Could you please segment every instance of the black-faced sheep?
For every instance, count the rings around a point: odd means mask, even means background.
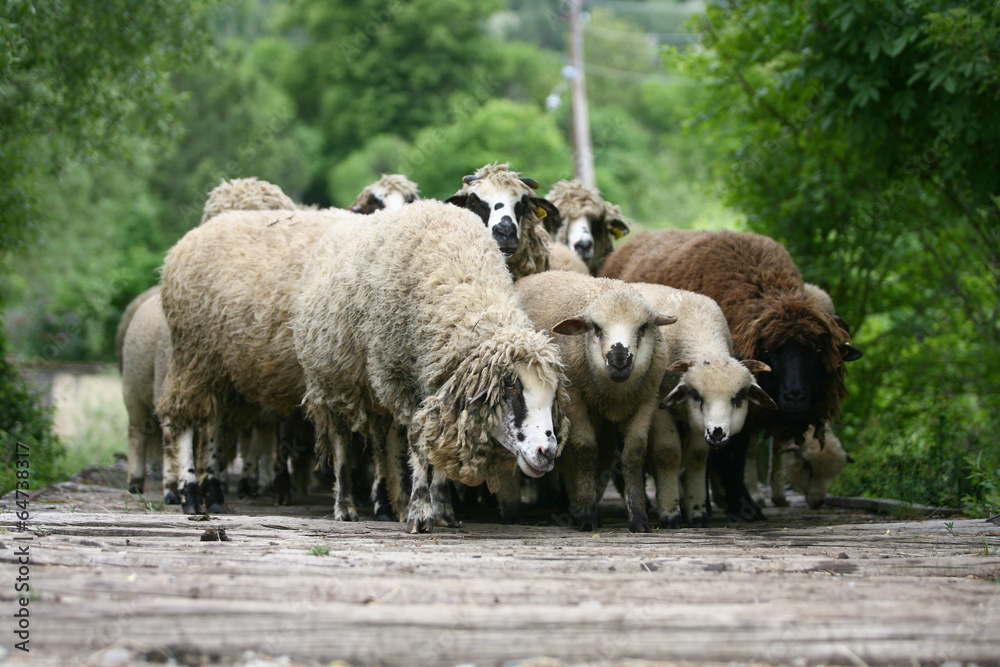
[[[429,467],[472,486],[495,479],[494,471],[517,467],[534,478],[552,469],[566,426],[560,407],[565,400],[558,348],[543,334],[536,332],[519,304],[503,258],[492,236],[477,215],[437,201],[418,201],[397,212],[378,212],[366,221],[345,222],[322,237],[307,265],[294,306],[293,328],[297,353],[306,372],[305,408],[317,428],[318,450],[334,458],[338,479],[347,479],[345,442],[350,430],[363,430],[369,420],[384,415],[407,429],[413,475],[407,528],[411,532],[430,532],[437,518],[434,505],[438,496],[430,484]]]
[[[534,196],[533,190],[538,188],[538,182],[509,170],[509,164],[490,164],[463,178],[464,186],[446,202],[474,212],[486,226],[494,240],[506,259],[506,263],[515,280],[549,268],[549,237],[542,220],[558,220],[559,210],[545,199]]]
[[[157,411],[164,423],[166,454],[185,461],[178,468],[178,479],[184,512],[201,510],[201,496],[192,453],[194,430],[211,426],[228,436],[252,421],[263,408],[284,417],[299,408],[306,387],[288,324],[291,307],[305,261],[317,241],[329,227],[342,217],[368,219],[345,211],[339,212],[298,211],[241,211],[225,213],[188,232],[168,253],[162,271],[162,305],[171,333],[173,352]],[[213,452],[203,473],[207,504],[222,506],[220,481],[222,443],[208,437]]]
[[[682,514],[692,526],[708,527],[710,516],[706,493],[707,464],[710,448],[724,447],[743,427],[751,403],[769,409],[778,408],[756,381],[752,373],[770,371],[767,366],[754,360],[738,361],[735,357],[730,333],[723,311],[710,297],[657,284],[630,283],[655,309],[678,317],[678,323],[661,328],[668,352],[668,368],[661,387],[662,407],[671,409],[656,411],[651,428],[648,460],[656,485],[657,506],[661,528],[680,528]],[[684,470],[683,498],[681,493],[680,474]]]
[[[623,219],[620,208],[604,200],[599,191],[574,180],[557,182],[548,193],[547,198],[559,211],[561,222],[556,218],[545,218],[546,229],[554,240],[567,246],[583,259],[592,275],[597,275],[605,259],[614,250],[614,241],[628,234],[630,229]]]
[[[551,331],[562,352],[568,378],[570,437],[560,468],[565,472],[572,506],[570,512],[578,518],[580,530],[593,530],[597,524],[596,504],[603,489],[599,477],[599,449],[598,434],[606,424],[613,424],[624,441],[621,463],[630,531],[647,533],[650,529],[643,486],[643,475],[650,421],[659,401],[659,389],[666,367],[667,351],[658,327],[674,322],[675,318],[659,313],[632,288],[621,281],[595,278],[574,272],[548,271],[521,279],[516,284],[517,293],[539,331]]]
[[[379,180],[365,187],[359,194],[350,207],[353,213],[370,214],[380,210],[398,210],[407,204],[415,201],[418,197],[418,189],[416,184],[402,175],[396,174],[382,175]]]
[[[710,463],[721,476],[729,516],[749,520],[764,519],[762,510],[749,494],[743,479],[749,440],[758,432],[785,440],[801,440],[810,424],[819,432],[839,414],[846,395],[844,355],[850,353],[847,334],[828,313],[817,307],[806,295],[801,274],[785,248],[773,240],[756,234],[678,230],[662,230],[646,233],[617,249],[606,261],[601,274],[632,281],[655,282],[702,293],[716,300],[725,314],[732,334],[735,350],[740,357],[761,360],[773,370],[759,378],[760,386],[779,404],[777,411],[752,410],[744,429],[728,447],[710,452]]]

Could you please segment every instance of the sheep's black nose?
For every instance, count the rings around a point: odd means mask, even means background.
[[[727,436],[721,427],[716,427],[708,434],[707,439],[711,445],[720,445],[727,440]]]
[[[505,253],[509,255],[516,249],[518,241],[517,234],[517,228],[514,224],[509,216],[504,216],[501,220],[492,230],[492,234],[500,249]]]
[[[590,239],[581,239],[574,244],[574,247],[578,255],[585,259],[592,257],[593,241]]]
[[[608,373],[612,380],[619,382],[626,380],[630,375],[632,368],[633,357],[628,351],[622,343],[615,343],[611,348],[607,356],[607,361]]]

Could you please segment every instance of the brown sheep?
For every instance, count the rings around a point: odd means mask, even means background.
[[[704,294],[719,302],[731,330],[736,354],[741,358],[761,360],[774,370],[758,379],[762,388],[776,401],[780,409],[771,412],[753,411],[743,432],[728,447],[712,452],[712,464],[720,476],[730,517],[749,520],[764,519],[761,508],[749,495],[743,477],[747,448],[755,433],[801,443],[810,425],[821,439],[823,428],[837,418],[847,394],[845,383],[845,357],[853,354],[846,331],[806,294],[801,273],[785,248],[774,240],[756,234],[721,231],[661,230],[644,234],[613,252],[603,267],[602,275],[626,280],[659,283]]]

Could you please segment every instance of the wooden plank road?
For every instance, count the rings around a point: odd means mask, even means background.
[[[234,503],[233,512],[201,521],[133,499],[120,489],[68,483],[39,495],[30,505],[31,653],[13,650],[10,610],[16,605],[15,515],[0,513],[0,606],[3,615],[2,664],[84,664],[113,666],[146,662],[239,665],[291,664],[496,665],[632,664],[636,661],[797,664],[938,664],[948,661],[1000,664],[1000,529],[979,519],[896,521],[848,511],[768,508],[768,523],[630,534],[619,501],[602,504],[607,527],[585,535],[534,517],[541,525],[506,526],[475,522],[421,536],[404,535],[401,524],[333,522],[326,498],[311,499],[311,504],[276,508],[261,501]],[[206,530],[224,529],[228,541],[200,541]]]

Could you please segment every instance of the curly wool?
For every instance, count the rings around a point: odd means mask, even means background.
[[[529,209],[520,220],[521,226],[518,247],[505,261],[514,281],[526,276],[549,270],[549,250],[551,239],[542,222],[534,210]],[[519,172],[510,171],[510,163],[492,163],[479,168],[474,174],[477,180],[489,180],[498,188],[506,189],[520,197],[525,194],[534,197],[534,191],[521,180]],[[476,181],[464,185],[455,195],[468,194],[474,190]]]
[[[368,209],[369,198],[374,194],[382,197],[391,192],[397,192],[403,196],[404,201],[410,202],[415,201],[418,195],[418,185],[401,174],[383,174],[380,179],[364,188],[350,206],[349,209],[355,212],[366,214],[374,213],[374,209]]]
[[[115,341],[115,346],[116,358],[120,373],[123,372],[123,348],[125,339],[127,332],[136,313],[142,304],[152,296],[159,294],[160,290],[160,285],[154,285],[134,298],[128,305],[123,312],[116,330]]]
[[[297,204],[283,192],[280,187],[269,182],[252,177],[224,180],[210,191],[203,208],[203,215],[200,222],[202,224],[224,212],[231,211],[275,210],[293,210],[298,208]]]
[[[829,314],[815,304],[806,293],[801,274],[785,247],[766,236],[728,231],[659,230],[642,234],[610,255],[600,273],[629,281],[659,283],[704,294],[714,299],[723,310],[731,331],[736,354],[743,359],[760,359],[762,351],[796,339],[806,345],[807,349],[820,348],[826,378],[806,422],[794,428],[800,429],[812,424],[819,431],[839,414],[846,395],[844,363],[837,345],[848,341],[846,333]],[[764,417],[757,413],[767,428],[774,427],[777,414]]]
[[[620,207],[609,203],[601,195],[599,189],[588,187],[578,181],[567,181],[563,180],[553,185],[546,198],[559,209],[563,223],[556,233],[555,240],[563,244],[568,244],[568,220],[585,217],[589,220],[594,241],[594,249],[593,256],[587,264],[591,273],[596,273],[606,258],[614,249],[615,236],[607,220],[623,220]]]
[[[426,199],[394,212],[380,211],[351,226],[341,226],[320,239],[303,275],[292,323],[297,353],[306,373],[305,405],[313,418],[334,428],[346,422],[358,430],[375,414],[387,412],[409,431],[410,442],[433,464],[467,483],[481,483],[494,456],[513,456],[490,442],[487,435],[499,418],[503,378],[500,370],[512,362],[536,367],[555,383],[562,379],[557,349],[543,336],[538,336],[519,305],[502,255],[479,218],[469,210]],[[485,388],[487,396],[470,409],[470,399]]]

